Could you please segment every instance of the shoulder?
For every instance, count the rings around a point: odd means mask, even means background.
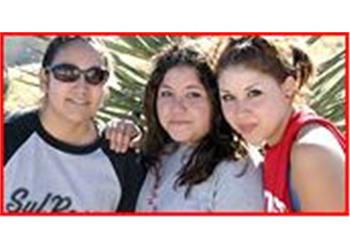
[[[345,155],[332,134],[325,128],[318,126],[311,126],[302,131],[298,138],[293,144],[291,154],[291,179],[293,186],[301,201],[303,209],[320,210],[332,209],[342,207],[342,196],[344,189]]]
[[[119,179],[121,182],[123,191],[121,200],[117,210],[122,211],[132,211],[135,209],[137,198],[141,188],[146,175],[146,171],[140,162],[140,154],[134,151],[129,150],[126,154],[115,154],[115,159],[118,165],[114,167],[119,170]]]
[[[8,115],[5,119],[4,129],[5,145],[5,166],[7,162],[21,146],[31,135],[35,131],[37,127],[38,122],[38,118],[37,111],[27,111],[25,112],[18,112]]]
[[[312,165],[321,166],[327,163],[345,162],[345,155],[342,149],[334,135],[326,128],[320,125],[315,124],[311,124],[306,126],[300,131],[296,140],[293,144],[291,154],[291,158],[292,166]]]
[[[138,178],[141,176],[142,179],[145,174],[146,170],[144,168],[141,163],[141,154],[137,152],[137,151],[133,149],[129,149],[126,153],[117,153],[109,148],[109,142],[105,138],[101,138],[101,147],[104,153],[109,159],[112,163],[112,164],[118,175],[121,175],[121,178],[125,177],[125,180],[132,178]]]
[[[240,211],[263,211],[263,205],[262,173],[261,168],[255,168],[250,158],[245,158],[238,161],[226,161],[221,163],[217,168],[216,178],[213,193],[213,210]]]
[[[222,161],[217,167],[214,174],[217,179],[221,182],[229,182],[244,183],[252,181],[255,182],[261,182],[262,171],[261,167],[257,166],[254,162],[250,157],[246,157],[237,161],[230,160],[228,161]]]
[[[38,116],[38,111],[36,110],[31,110],[29,111],[25,111],[17,112],[9,114],[5,117],[4,127],[5,133],[5,138],[9,138],[13,136],[14,136],[18,139],[19,138],[24,137],[29,134],[30,134],[37,128],[39,119]]]
[[[5,129],[9,129],[13,128],[18,129],[28,129],[34,127],[38,118],[38,110],[34,109],[36,110],[29,110],[12,113],[7,114],[5,118]]]
[[[110,150],[110,145],[108,140],[103,136],[101,138],[101,146],[102,150],[107,157],[111,160],[114,166],[120,168],[118,169],[129,171],[131,166],[132,167],[135,165],[139,165],[140,159],[140,154],[138,153],[133,149],[129,149],[126,153],[117,153],[111,149]]]
[[[332,132],[327,128],[321,125],[316,123],[311,123],[313,124],[309,124],[302,127],[298,134],[296,141],[299,144],[317,145],[322,147],[331,149],[332,148],[336,148],[341,149],[341,148],[338,141]]]

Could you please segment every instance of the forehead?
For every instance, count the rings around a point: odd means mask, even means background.
[[[191,86],[200,88],[204,88],[204,87],[197,74],[197,72],[195,68],[191,66],[176,66],[167,71],[165,75],[161,84],[161,87],[165,85],[172,88],[176,89],[181,88],[185,88]]]
[[[223,70],[219,77],[218,81],[220,87],[226,87],[242,89],[251,85],[255,85],[268,88],[274,85],[278,85],[277,81],[271,76],[258,70],[242,66],[230,66]]]
[[[74,41],[65,45],[59,50],[54,59],[54,63],[56,64],[61,63],[71,63],[83,66],[86,65],[99,65],[103,64],[103,59],[101,54],[94,48],[90,45],[84,42],[80,41]]]

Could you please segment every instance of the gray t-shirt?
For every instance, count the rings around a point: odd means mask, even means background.
[[[7,120],[5,124],[5,163],[4,176],[5,202],[4,206],[6,212],[99,212],[130,211],[134,210],[137,196],[143,180],[142,175],[132,153],[118,155],[108,149],[107,142],[101,138],[89,145],[83,146],[70,145],[55,138],[46,131],[41,124],[37,111],[21,114],[17,114]]]
[[[205,181],[194,186],[190,192],[189,197],[185,198],[186,186],[178,186],[174,189],[174,184],[178,176],[179,171],[188,157],[190,150],[184,147],[180,147],[175,153],[163,157],[161,161],[160,180],[158,188],[153,188],[156,180],[153,172],[149,171],[138,198],[136,209],[138,211],[201,211],[205,212],[216,211],[263,211],[263,201],[262,178],[261,169],[254,166],[251,160],[247,159],[241,160],[236,162],[232,161],[223,161],[216,167],[212,175]],[[244,175],[240,177],[236,176],[241,174],[247,163],[249,165]]]

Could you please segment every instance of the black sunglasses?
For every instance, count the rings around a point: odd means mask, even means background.
[[[91,85],[98,85],[106,82],[109,76],[109,74],[108,70],[101,68],[103,67],[94,66],[85,70],[83,70],[76,66],[72,64],[59,64],[46,68],[47,72],[51,71],[56,79],[60,81],[68,83],[69,82],[74,82],[78,80],[81,76],[82,73],[86,82]]]

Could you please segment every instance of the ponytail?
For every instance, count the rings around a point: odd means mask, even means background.
[[[306,85],[309,79],[313,73],[314,69],[313,65],[308,55],[300,49],[292,46],[291,49],[292,49],[293,65],[295,69],[296,75],[296,79],[298,80],[299,84],[298,88],[300,89],[305,85]]]

